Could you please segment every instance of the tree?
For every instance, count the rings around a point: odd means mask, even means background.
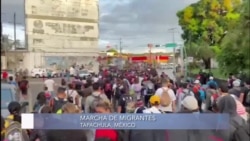
[[[238,73],[241,71],[250,76],[250,45],[249,41],[250,35],[250,23],[249,0],[244,0],[242,5],[241,6],[241,13],[242,13],[239,21],[229,32],[225,37],[222,42],[221,46],[222,50],[218,56],[217,59],[221,67],[221,70],[226,73]]]
[[[199,54],[198,55],[193,56],[198,58],[196,59],[202,59],[205,65],[205,68],[210,68],[210,59],[215,56],[218,51],[221,42],[230,27],[238,20],[240,15],[236,10],[240,4],[240,0],[200,0],[199,2],[192,4],[181,11],[178,12],[177,15],[179,19],[179,24],[183,31],[182,37],[185,41],[185,45],[191,53],[190,55]],[[195,47],[191,46],[195,45]]]

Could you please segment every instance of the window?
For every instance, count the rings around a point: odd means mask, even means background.
[[[9,103],[12,101],[13,101],[13,95],[11,89],[1,89],[1,107],[3,108],[7,108]]]

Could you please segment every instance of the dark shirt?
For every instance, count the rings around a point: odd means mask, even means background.
[[[244,91],[243,104],[245,107],[250,107],[250,103],[248,103],[246,102],[248,93],[250,92],[250,89],[245,87],[244,87],[243,91]]]
[[[87,141],[87,137],[85,132],[82,130],[48,130],[47,135],[47,140],[50,141]]]
[[[118,104],[118,106],[121,106],[121,113],[126,113],[126,100],[124,100],[125,96],[121,96],[119,99]]]

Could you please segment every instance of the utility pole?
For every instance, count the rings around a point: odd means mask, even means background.
[[[16,13],[14,13],[13,18],[15,19],[13,19],[14,33],[14,48],[16,51]]]
[[[120,38],[119,41],[119,48],[120,58],[122,55],[122,38]]]
[[[173,73],[174,71],[174,76],[176,76],[176,65],[177,67],[176,62],[176,54],[175,56],[176,52],[176,47],[174,47],[173,50],[173,61],[174,65],[174,69]],[[172,31],[172,39],[173,41],[171,42],[175,43],[175,32],[176,28],[172,28],[168,30]]]

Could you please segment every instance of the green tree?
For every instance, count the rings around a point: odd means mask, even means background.
[[[202,59],[205,65],[205,68],[210,68],[210,61],[212,57],[215,57],[216,53],[220,52],[219,47],[221,42],[230,27],[238,20],[240,16],[236,9],[237,9],[240,4],[240,0],[201,0],[196,3],[192,4],[184,9],[178,12],[177,15],[179,19],[179,24],[183,31],[182,37],[185,41],[185,45],[190,55],[198,59]]]
[[[221,67],[221,70],[226,73],[238,73],[241,71],[248,75],[250,75],[250,45],[249,41],[250,35],[250,21],[249,0],[244,0],[242,5],[241,6],[241,10],[240,12],[242,13],[239,21],[228,33],[223,40],[221,45],[222,49],[222,50],[218,56],[217,59]]]

